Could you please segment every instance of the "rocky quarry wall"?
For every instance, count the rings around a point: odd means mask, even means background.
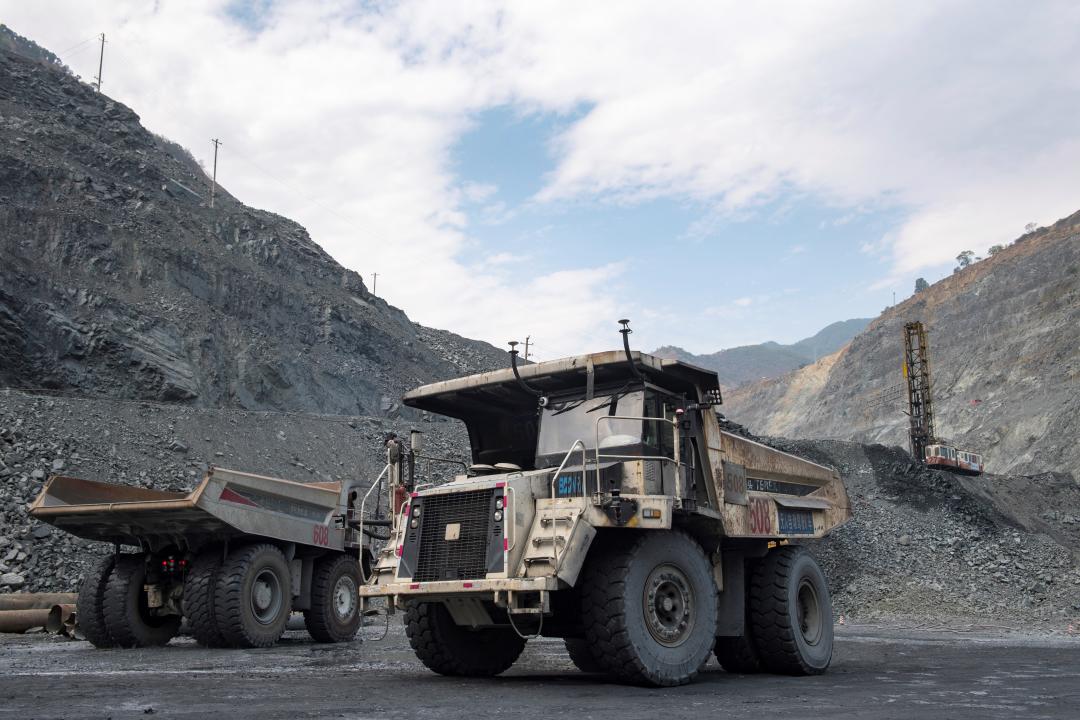
[[[782,377],[736,388],[724,397],[727,416],[763,434],[805,438],[832,438],[907,446],[906,393],[900,392],[892,403],[873,403],[883,389],[902,383],[903,325],[920,319],[928,329],[937,433],[965,448],[983,454],[990,472],[1005,474],[1068,473],[1080,479],[1080,349],[1080,216],[1079,212],[1047,228],[1028,235],[998,253],[944,279],[886,311],[839,352]]]

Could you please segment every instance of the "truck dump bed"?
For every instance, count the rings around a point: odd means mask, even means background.
[[[343,512],[340,483],[307,484],[213,467],[196,489],[189,494],[148,489],[63,476],[52,476],[29,509],[29,515],[84,539],[154,548],[175,545],[197,548],[207,543],[244,535],[257,535],[285,541],[340,549],[344,547],[345,532],[334,519]]]

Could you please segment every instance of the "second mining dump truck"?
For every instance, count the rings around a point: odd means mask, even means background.
[[[833,619],[826,580],[817,562],[796,542],[823,536],[851,517],[847,496],[837,472],[722,430],[716,407],[722,401],[716,373],[681,362],[630,351],[624,323],[624,350],[518,366],[512,349],[511,368],[428,385],[405,394],[408,406],[463,420],[468,430],[473,464],[465,474],[442,486],[419,485],[411,470],[422,453],[419,441],[409,450],[391,441],[388,470],[394,530],[360,596],[388,598],[391,609],[403,610],[408,638],[419,659],[438,674],[471,676],[495,675],[511,667],[530,636],[562,637],[573,661],[582,671],[603,673],[628,683],[662,686],[688,683],[713,654],[729,671],[815,674],[825,671],[832,657]]]

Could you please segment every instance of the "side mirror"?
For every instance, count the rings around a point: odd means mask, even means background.
[[[423,438],[424,432],[416,430],[410,430],[410,447],[413,454],[419,454],[423,448]]]

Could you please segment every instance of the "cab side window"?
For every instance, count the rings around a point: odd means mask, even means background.
[[[645,420],[644,425],[645,454],[674,458],[674,435],[672,426],[668,423],[650,420]],[[680,404],[679,399],[652,391],[646,391],[643,416],[648,417],[662,417],[668,420],[675,420],[675,411]]]

